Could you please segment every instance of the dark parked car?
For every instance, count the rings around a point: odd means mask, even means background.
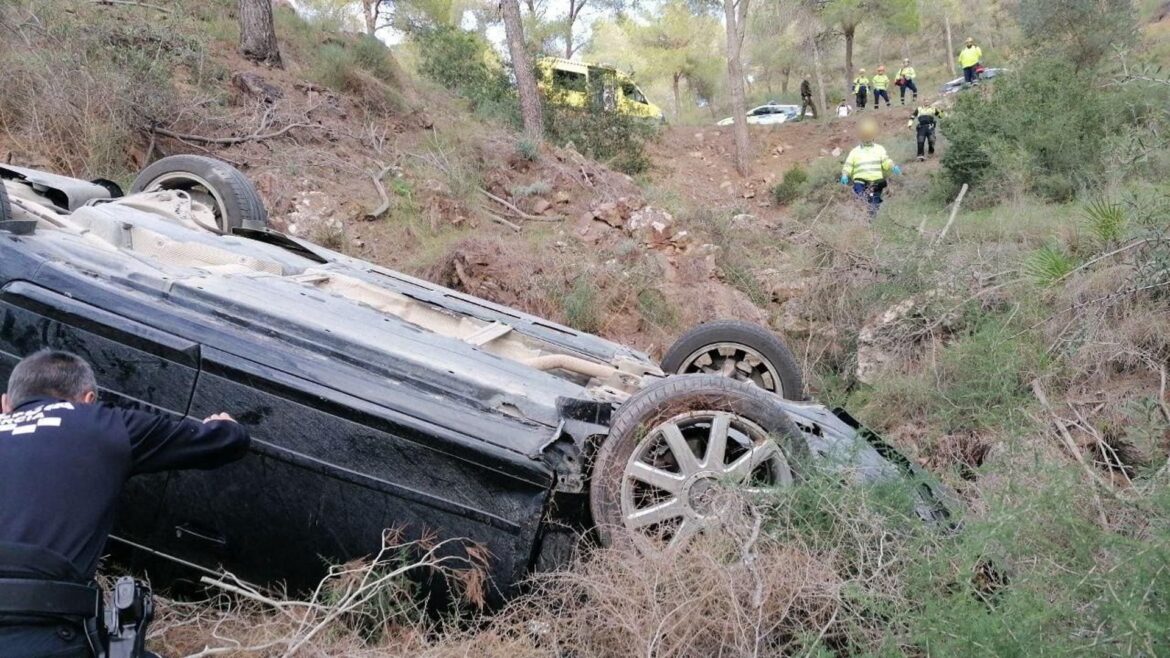
[[[464,538],[487,548],[496,595],[507,595],[529,570],[555,565],[578,533],[592,533],[603,542],[632,541],[645,550],[666,550],[718,525],[711,492],[729,484],[766,488],[793,484],[805,468],[828,469],[860,483],[919,475],[912,465],[844,415],[804,400],[797,364],[776,336],[760,328],[731,321],[702,325],[681,338],[661,365],[627,347],[355,259],[267,229],[265,211],[252,185],[234,168],[209,158],[175,155],[147,167],[126,196],[108,180],[94,183],[0,165],[0,383],[21,357],[46,345],[76,352],[94,364],[105,401],[196,417],[227,409],[253,432],[253,454],[221,471],[140,476],[128,487],[116,531],[116,542],[188,567],[230,570],[244,579],[302,589],[315,584],[328,564],[377,553],[384,528],[400,528],[406,537]],[[916,509],[933,522],[947,515],[940,488],[928,482],[918,489]]]

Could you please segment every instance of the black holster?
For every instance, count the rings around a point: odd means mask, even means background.
[[[148,584],[128,576],[124,576],[118,579],[109,597],[104,611],[107,651],[107,658],[137,658],[145,655],[145,640],[148,626],[154,616],[154,604],[151,590]]]
[[[101,589],[94,581],[86,582],[67,559],[52,551],[28,545],[0,542],[0,624],[16,626],[35,626],[59,622],[78,625],[83,629],[91,651],[96,658],[135,658],[145,655],[144,644],[147,627],[153,617],[153,602],[149,586],[130,577],[119,578],[104,607]]]

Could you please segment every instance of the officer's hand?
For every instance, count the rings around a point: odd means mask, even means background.
[[[840,178],[840,184],[843,185],[848,185],[849,181],[849,180],[848,176],[844,175],[843,174]]]
[[[206,423],[214,421],[223,421],[236,422],[234,418],[228,414],[223,412],[214,414],[204,419],[203,422]]]

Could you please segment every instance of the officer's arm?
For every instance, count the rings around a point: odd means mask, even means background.
[[[166,416],[138,411],[122,410],[122,415],[130,440],[132,452],[132,473],[142,473],[191,468],[204,469],[215,468],[245,456],[250,442],[247,430],[234,421],[213,419],[203,422],[188,419],[174,420]]]

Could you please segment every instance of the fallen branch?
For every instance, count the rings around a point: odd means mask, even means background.
[[[258,133],[237,137],[210,137],[180,133],[161,127],[153,126],[149,129],[162,135],[185,141],[201,142],[205,144],[232,145],[249,142],[257,142],[275,138],[280,136],[295,128],[302,127],[311,127],[311,124],[303,123],[292,123],[279,130],[264,134]]]
[[[487,211],[483,211],[491,220],[512,229],[517,232],[521,231],[521,227],[518,225],[504,218]]]
[[[1058,431],[1058,436],[1066,449],[1082,468],[1091,481],[1096,484],[1099,488],[1116,497],[1116,493],[1092,467],[1085,459],[1066,426],[1063,419],[1058,416],[1052,408],[1039,380],[1032,380],[1031,385],[1034,395],[1040,403],[1042,408],[1048,413]],[[1095,490],[1093,495],[1102,527],[1108,527],[1108,521],[1098,494]]]
[[[1027,332],[1035,329],[1060,316],[1077,311],[1088,306],[1099,303],[1106,302],[1147,290],[1170,286],[1170,281],[1162,281],[1157,283],[1136,287],[1126,288],[1110,294],[1073,304],[1066,308],[1056,312],[1041,320],[1032,324],[1027,328],[1011,336],[1008,340],[1013,340]]]
[[[968,184],[964,182],[953,204],[949,218],[942,231],[934,240],[932,244],[936,245],[944,239],[949,231],[957,216],[963,199],[968,189]],[[925,228],[925,216],[918,232],[922,233]]]
[[[1053,283],[1061,282],[1076,273],[1089,267],[1094,264],[1110,257],[1148,243],[1161,241],[1161,239],[1146,238],[1136,240],[1126,245],[1094,258],[1071,270],[1053,281]]]
[[[526,213],[513,204],[502,198],[493,194],[482,188],[478,188],[481,193],[491,200],[510,210],[513,215],[521,219],[532,221],[536,221],[553,222],[565,220],[564,216],[555,216],[545,217],[533,215]]]
[[[135,6],[147,8],[166,13],[172,13],[171,9],[157,5],[129,0],[91,0],[92,4],[114,6],[120,5],[125,6]]]
[[[375,220],[389,210],[392,204],[391,200],[382,182],[382,180],[393,167],[391,164],[383,167],[378,173],[370,173],[369,175],[380,196],[382,201],[380,205],[365,215],[366,220]]]

